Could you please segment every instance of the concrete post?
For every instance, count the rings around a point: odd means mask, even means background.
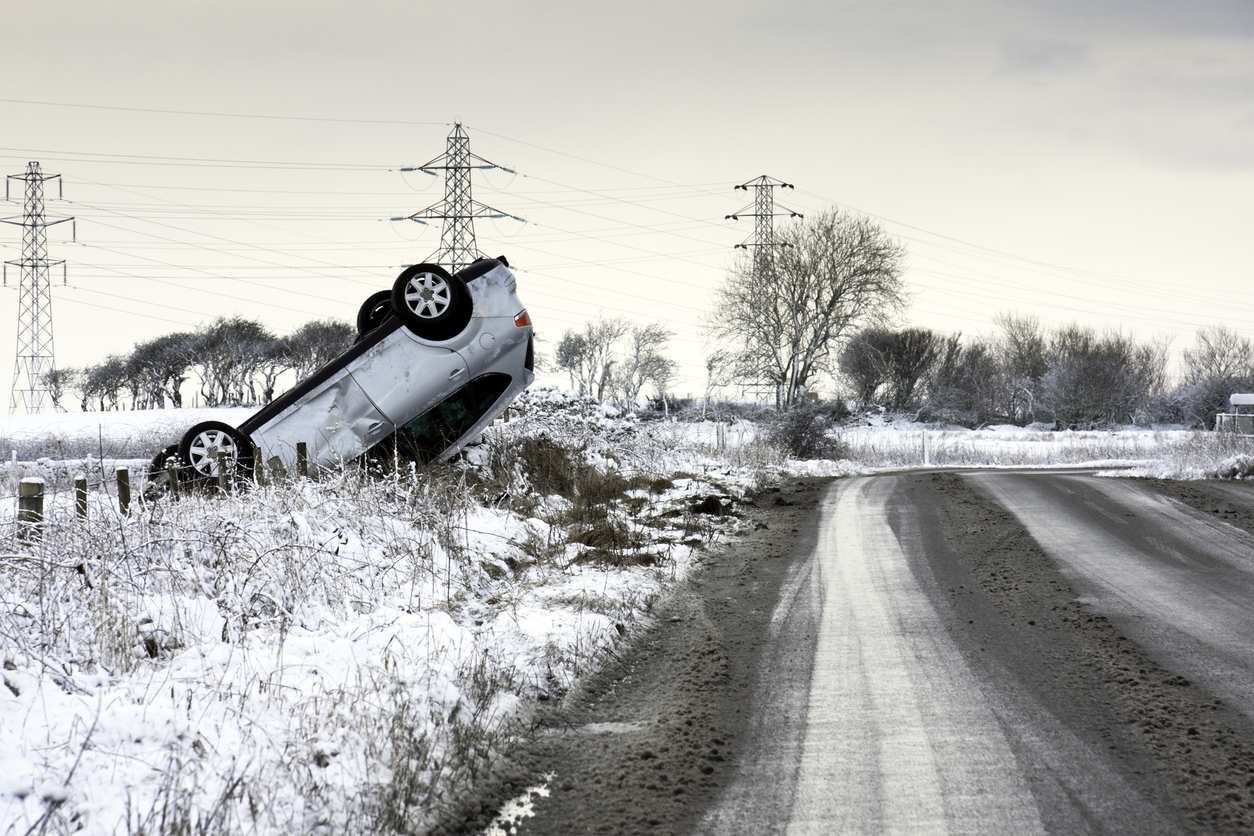
[[[19,484],[18,539],[24,543],[30,543],[38,540],[41,536],[44,519],[44,492],[45,484],[43,478],[29,477],[21,480]]]

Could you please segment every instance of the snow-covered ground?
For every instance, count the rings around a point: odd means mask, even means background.
[[[247,415],[203,411],[15,416],[0,421],[0,439],[33,453],[2,465],[0,513],[0,832],[165,833],[389,832],[402,820],[418,830],[437,821],[527,721],[529,706],[562,696],[611,643],[646,619],[653,599],[736,524],[735,518],[711,513],[778,471],[782,459],[743,430],[732,433],[736,465],[712,449],[728,434],[714,430],[709,449],[689,427],[621,418],[613,409],[555,391],[529,392],[461,466],[371,474],[351,470],[304,481],[142,502],[138,482],[146,457],[207,416],[237,422]],[[47,522],[36,543],[17,537],[15,487],[28,475],[48,481]],[[130,465],[137,484],[130,514],[118,511],[112,469]],[[76,515],[72,483],[78,474],[92,477],[89,514]],[[71,445],[88,452],[78,459],[57,454]]]
[[[242,420],[249,411],[191,410],[0,417],[0,443],[20,453],[0,466],[0,674],[0,833],[386,833],[434,825],[524,727],[533,705],[561,697],[621,637],[647,621],[652,601],[736,528],[736,517],[713,513],[781,474],[842,474],[922,464],[926,430],[931,464],[1024,466],[1111,463],[1161,475],[1199,473],[1241,450],[1213,437],[1178,430],[1064,434],[1035,429],[944,430],[897,422],[843,430],[853,462],[789,462],[748,424],[644,422],[554,389],[530,391],[459,465],[371,474],[353,470],[221,495],[194,493],[135,504],[126,516],[118,511],[112,471],[123,463],[140,475],[147,458],[199,419]],[[15,494],[19,478],[35,474],[49,482],[48,522],[34,543],[18,538]],[[93,479],[88,516],[77,515],[71,487],[77,474]]]

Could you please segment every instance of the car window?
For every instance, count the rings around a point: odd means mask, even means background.
[[[509,375],[493,373],[475,379],[429,410],[398,429],[396,433],[400,455],[424,462],[434,459],[451,445],[483,417],[509,386],[511,379]]]

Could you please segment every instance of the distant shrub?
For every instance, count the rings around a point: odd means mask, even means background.
[[[1160,423],[1185,424],[1198,429],[1214,429],[1216,413],[1230,411],[1229,396],[1234,393],[1254,391],[1254,378],[1243,377],[1215,376],[1202,379],[1190,385],[1181,386],[1169,392],[1162,393],[1153,399],[1150,409],[1151,420]]]
[[[657,419],[668,417],[681,422],[697,422],[705,420],[731,421],[738,420],[754,421],[769,417],[775,413],[773,407],[760,402],[723,400],[692,398],[669,398],[665,406],[659,399],[650,399],[645,410],[636,412],[641,420]]]
[[[841,419],[848,416],[848,409],[842,404],[807,403],[796,406],[776,416],[770,423],[767,433],[769,440],[786,450],[792,456],[799,459],[837,459],[846,457],[846,449],[842,442],[830,434]]]
[[[964,427],[968,429],[975,429],[983,423],[975,411],[943,407],[939,408],[926,404],[916,415],[916,420],[922,423]]]

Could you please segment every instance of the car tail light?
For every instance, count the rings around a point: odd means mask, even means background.
[[[532,324],[531,318],[525,309],[514,317],[516,327],[524,327]]]

